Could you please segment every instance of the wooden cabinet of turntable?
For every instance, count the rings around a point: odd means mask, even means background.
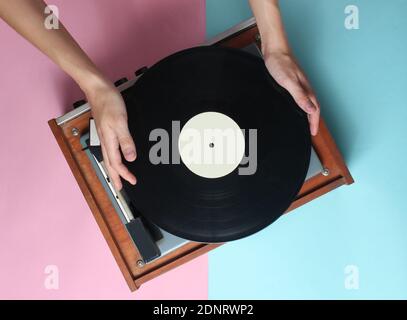
[[[120,193],[115,193],[106,179],[105,172],[96,159],[91,154],[86,146],[89,135],[91,115],[89,105],[84,101],[80,106],[60,117],[49,121],[49,125],[69,165],[92,212],[129,287],[133,291],[139,288],[141,284],[218,247],[221,244],[213,244],[197,243],[178,238],[163,231],[156,241],[157,254],[150,259],[146,261],[137,246],[137,229],[130,233],[126,225],[132,218],[125,215],[125,200]],[[318,135],[312,138],[312,151],[310,165],[306,180],[298,195],[287,211],[288,212],[340,186],[353,183],[353,180],[335,143],[322,119]],[[226,46],[248,50],[258,50],[259,40],[258,30],[254,19],[250,19],[221,34],[204,44],[214,46]],[[133,85],[142,74],[142,69],[133,80],[116,83],[121,91]]]

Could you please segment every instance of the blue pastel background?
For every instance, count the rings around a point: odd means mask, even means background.
[[[407,144],[407,0],[350,0],[281,0],[280,4],[289,38],[298,59],[312,82],[321,103],[323,115],[356,181],[355,185],[342,187],[283,217],[271,226],[254,236],[225,245],[211,253],[209,257],[209,298],[214,299],[278,299],[287,298],[310,299],[357,299],[364,298],[407,299],[407,188],[406,184]],[[207,36],[212,36],[252,15],[246,0],[207,0]],[[348,30],[344,27],[345,7],[350,4],[359,6],[360,30]],[[344,288],[346,265],[356,265],[359,270],[359,289],[351,290]]]

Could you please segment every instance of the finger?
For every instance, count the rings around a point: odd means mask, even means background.
[[[313,88],[312,88],[310,83],[304,73],[300,73],[298,76],[298,79],[299,77],[301,87],[303,88],[306,93],[308,97],[312,102],[317,109],[319,109],[319,104],[318,99],[317,99]]]
[[[292,84],[287,85],[286,89],[287,89],[294,99],[298,106],[308,114],[311,114],[317,111],[317,107],[315,106],[313,102],[308,95],[307,91],[303,88],[300,84],[296,83],[295,84],[291,83]]]
[[[104,140],[103,131],[99,129],[101,128],[97,125],[97,130],[102,152],[104,165],[107,171],[108,179],[109,182],[111,182],[116,190],[121,190],[122,186],[122,183],[119,174],[114,170],[110,164],[109,159],[104,144]]]
[[[130,162],[134,161],[135,160],[137,156],[136,149],[134,142],[130,134],[127,124],[122,125],[116,128],[117,135],[119,143],[121,149],[125,159]]]
[[[320,115],[320,111],[318,109],[317,111],[311,114],[308,114],[308,119],[310,127],[310,131],[313,136],[317,135],[319,128]]]
[[[302,86],[308,93],[313,94],[313,90],[310,84],[310,82],[306,76],[302,71],[301,73],[297,74],[298,77]]]
[[[310,100],[311,100],[316,108],[316,111],[310,115],[309,114],[310,119],[310,123],[311,133],[313,136],[317,135],[319,129],[320,113],[320,106],[318,101],[314,93],[311,92],[309,95]]]
[[[320,111],[320,105],[315,95],[316,94],[311,93],[310,92],[308,96],[309,98],[312,102],[318,111],[319,109]]]
[[[286,88],[290,93],[293,97],[298,106],[307,113],[307,115],[310,127],[310,132],[313,136],[317,135],[319,127],[320,110],[318,102],[314,94],[309,92],[299,83],[294,82],[287,85]]]
[[[320,107],[318,100],[316,97],[315,93],[309,82],[305,77],[303,74],[302,78],[301,83],[302,86],[305,90],[308,96],[316,108],[319,109]]]
[[[122,183],[119,174],[111,167],[106,150],[103,143],[101,143],[101,147],[103,156],[104,164],[108,172],[108,177],[109,179],[113,184],[116,190],[121,190],[122,186]]]
[[[110,164],[115,171],[123,178],[133,185],[136,184],[136,178],[127,168],[122,162],[121,156],[119,148],[119,143],[117,137],[114,132],[110,131],[105,131],[104,134],[105,141],[104,139],[106,149]]]

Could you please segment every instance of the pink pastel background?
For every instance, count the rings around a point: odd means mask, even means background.
[[[61,115],[71,109],[70,104],[84,97],[73,81],[39,52],[8,27],[4,22],[0,20],[0,153],[0,298],[5,299],[71,299],[88,298],[103,299],[107,298],[150,299],[207,299],[207,257],[201,257],[142,286],[135,294],[130,292],[58,147],[47,124],[47,120]],[[148,65],[174,51],[202,43],[205,36],[205,0],[124,0],[118,1],[104,0],[70,1],[55,0],[51,2],[59,7],[61,19],[84,49],[113,81],[125,76],[132,77],[133,72],[141,66]],[[59,269],[59,290],[47,290],[44,285],[45,275],[44,270],[47,265],[56,265]]]

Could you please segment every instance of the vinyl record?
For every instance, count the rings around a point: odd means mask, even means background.
[[[304,181],[309,164],[311,146],[309,128],[306,114],[300,110],[286,90],[277,85],[268,72],[261,58],[237,49],[214,47],[198,47],[176,53],[162,60],[153,66],[131,87],[123,92],[128,112],[129,129],[136,143],[138,156],[133,163],[125,163],[138,180],[136,187],[124,182],[125,191],[140,214],[161,228],[179,237],[200,242],[212,243],[230,241],[250,235],[264,228],[280,217],[293,201]],[[219,140],[214,131],[224,137]]]

